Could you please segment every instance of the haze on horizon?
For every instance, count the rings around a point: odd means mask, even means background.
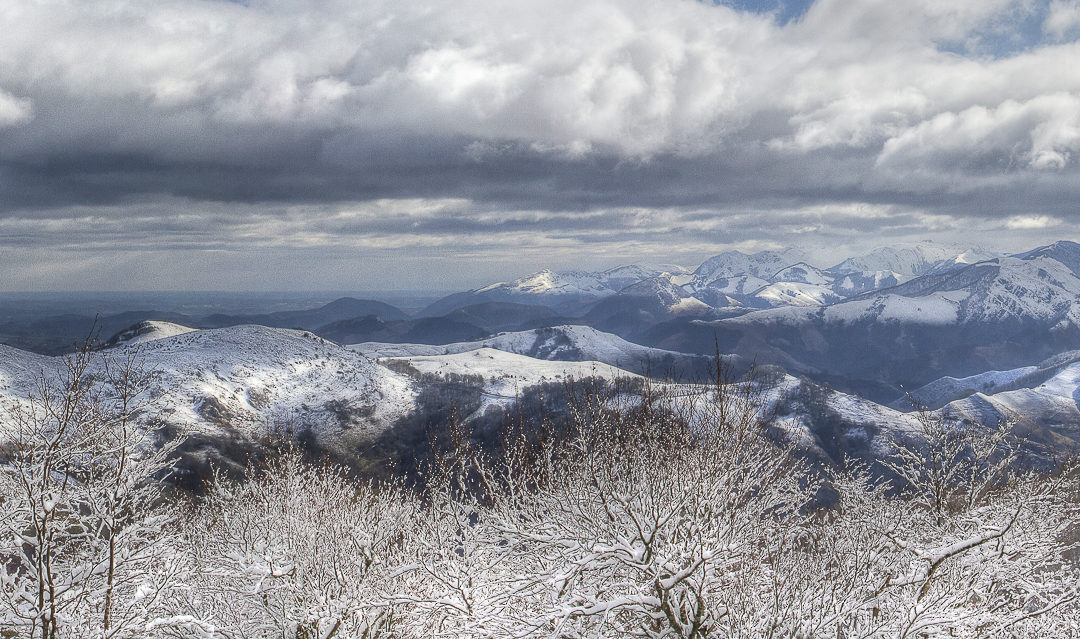
[[[68,2],[9,0],[0,7],[0,171],[0,290],[453,290],[516,277],[544,267],[596,269],[637,261],[694,265],[723,249],[757,250],[797,245],[827,264],[876,246],[923,240],[1009,252],[1080,236],[1080,0],[820,1],[564,0],[512,5],[496,1],[197,0]]]

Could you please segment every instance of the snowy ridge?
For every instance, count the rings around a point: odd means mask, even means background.
[[[123,345],[134,345],[184,334],[199,330],[171,322],[158,320],[146,320],[116,334],[106,343],[106,347],[111,347]]]
[[[104,354],[122,358],[132,353],[139,365],[151,375],[147,419],[169,424],[183,432],[195,431],[229,436],[236,431],[254,437],[273,429],[310,430],[327,443],[344,443],[368,438],[385,430],[393,421],[412,408],[414,395],[409,380],[360,354],[317,337],[307,332],[250,325],[190,332],[136,344],[120,345]],[[42,367],[55,371],[63,366],[63,358],[43,358],[17,368],[11,365],[14,349],[4,349],[4,374],[16,374],[3,393],[11,398],[14,390],[33,383]]]
[[[706,260],[694,271],[695,279],[705,284],[721,278],[728,278],[746,275],[750,275],[760,279],[767,280],[774,274],[784,268],[804,261],[806,256],[800,251],[793,249],[781,252],[764,251],[748,255],[735,250],[723,252]]]
[[[668,276],[659,276],[641,281],[625,288],[620,291],[621,295],[633,296],[647,299],[657,304],[668,313],[675,315],[687,313],[698,314],[709,311],[711,307],[686,291],[684,287],[677,285]]]
[[[918,278],[877,295],[867,294],[848,300],[827,297],[826,290],[775,284],[763,288],[755,295],[767,299],[779,308],[753,312],[727,322],[797,323],[816,317],[828,322],[887,321],[929,325],[939,325],[972,322],[999,322],[1003,320],[1035,320],[1046,322],[1066,321],[1080,327],[1080,276],[1063,263],[1042,253],[1035,253],[1026,258],[1008,257],[979,262],[945,274]],[[808,313],[793,306],[826,305],[822,314]],[[839,280],[841,289],[848,285],[847,276]]]
[[[609,289],[617,291],[642,281],[654,278],[662,277],[668,280],[686,278],[691,275],[691,271],[682,266],[671,264],[656,265],[642,264],[634,264],[612,268],[597,274],[597,278]]]
[[[500,282],[476,289],[474,293],[486,293],[497,292],[505,294],[533,296],[544,295],[602,296],[614,292],[602,283],[595,274],[577,271],[555,272],[547,269],[510,282]]]
[[[997,259],[998,272],[996,277],[988,277],[976,287],[976,294],[966,310],[966,319],[999,320],[1005,318],[1033,318],[1045,320],[1067,318],[1076,325],[1080,319],[1080,310],[1076,306],[1080,296],[1080,279],[1069,267],[1050,257],[1039,256],[1029,259],[1003,258]]]
[[[553,271],[548,269],[508,282],[498,282],[471,291],[476,294],[493,293],[511,296],[553,296],[600,297],[613,294],[626,287],[648,279],[666,276],[685,276],[690,272],[683,267],[675,265],[653,265],[633,264],[613,268],[602,272],[570,271]]]
[[[675,314],[688,312],[703,313],[711,309],[766,308],[781,306],[823,306],[866,293],[900,285],[925,275],[950,273],[967,265],[987,261],[995,256],[979,249],[961,249],[928,243],[905,248],[883,247],[861,256],[850,258],[825,271],[806,262],[805,254],[800,250],[766,251],[750,254],[729,250],[708,258],[692,271],[677,265],[625,265],[600,272],[544,270],[509,282],[499,282],[444,298],[430,307],[432,313],[442,313],[479,300],[513,301],[554,306],[596,301],[619,293],[640,296],[642,286],[665,287],[663,306]]]
[[[784,268],[772,275],[770,280],[774,282],[780,282],[799,283],[822,286],[826,286],[832,282],[834,278],[820,270],[803,262],[801,262]]]
[[[484,405],[481,412],[489,405],[496,404],[502,406],[513,404],[525,388],[544,383],[560,383],[594,377],[610,379],[639,377],[632,373],[598,361],[555,361],[541,360],[492,348],[483,347],[478,349],[451,354],[414,356],[400,359],[421,372],[443,376],[452,374],[463,375],[478,375],[484,377]]]
[[[768,285],[754,293],[754,297],[764,302],[770,306],[823,306],[844,299],[828,287],[815,284],[783,281]]]
[[[846,423],[848,429],[844,436],[863,440],[867,448],[880,456],[891,453],[892,442],[897,439],[915,437],[919,431],[919,424],[914,416],[857,396],[829,390],[825,398],[825,407]],[[813,419],[805,414],[807,406],[796,406],[797,411],[784,413],[779,410],[783,402],[782,397],[796,394],[801,381],[789,375],[784,375],[782,380],[766,396],[767,401],[766,412],[772,415],[771,423],[782,430],[796,445],[805,450],[819,450],[820,441],[810,426]]]
[[[1075,363],[1063,368],[1047,380],[1031,388],[1021,388],[989,394],[977,392],[968,397],[950,402],[941,411],[952,416],[993,424],[1000,420],[1008,420],[1039,427],[1071,431],[1075,437],[1080,420],[1080,363]]]
[[[911,392],[911,398],[901,398],[891,405],[902,410],[910,410],[912,400],[922,406],[932,409],[940,408],[949,402],[979,392],[986,394],[993,394],[1003,387],[1011,384],[1041,369],[1036,366],[1028,366],[1005,371],[994,370],[962,378],[946,376],[925,385]]]
[[[257,326],[236,327],[194,332],[126,348],[138,348],[138,356],[155,374],[155,389],[162,405],[158,408],[173,423],[181,423],[193,428],[215,427],[223,419],[232,427],[258,430],[279,421],[298,429],[309,427],[322,434],[338,434],[352,424],[341,423],[328,403],[340,402],[370,416],[356,424],[359,430],[382,430],[411,405],[411,393],[406,379],[353,352],[306,332]]]
[[[842,273],[892,272],[909,278],[958,266],[991,259],[996,256],[980,249],[961,249],[957,247],[940,245],[932,242],[925,242],[905,247],[881,247],[863,255],[849,258],[826,270]]]
[[[963,378],[943,377],[912,392],[912,398],[929,408],[954,416],[992,423],[1002,419],[1017,420],[1043,427],[1060,428],[1075,431],[1080,427],[1080,351],[1069,351],[1032,366],[1026,366],[1008,370],[990,371]],[[910,403],[903,398],[893,403],[894,407],[904,410],[911,410]]]
[[[526,331],[500,333],[484,340],[443,345],[403,344],[392,344],[372,342],[352,345],[347,347],[374,358],[395,358],[457,354],[487,348],[544,360],[581,361],[596,361],[612,366],[627,368],[651,361],[659,361],[666,357],[689,357],[682,353],[647,347],[635,344],[615,335],[584,326],[567,325]]]
[[[732,297],[751,296],[756,292],[769,285],[770,281],[751,275],[744,274],[735,276],[718,278],[706,283],[702,280],[695,280],[684,286],[696,294],[702,291],[710,293],[717,293]]]

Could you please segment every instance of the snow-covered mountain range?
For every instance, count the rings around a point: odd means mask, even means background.
[[[134,352],[154,371],[154,419],[190,432],[254,438],[285,423],[346,448],[379,437],[421,407],[425,384],[442,375],[484,379],[496,396],[510,381],[527,387],[596,371],[602,376],[639,374],[697,380],[709,373],[712,356],[720,352],[734,369],[746,370],[751,362],[782,367],[789,390],[817,385],[829,400],[807,403],[827,408],[853,435],[845,446],[855,447],[896,425],[911,424],[909,394],[922,404],[956,417],[987,422],[1017,418],[1045,444],[1075,441],[1080,424],[1080,244],[1062,241],[1009,256],[929,244],[878,249],[829,266],[813,265],[799,251],[724,252],[692,269],[671,265],[631,265],[598,272],[543,272],[445,297],[413,317],[379,302],[344,298],[314,309],[252,315],[254,324],[215,328],[244,320],[239,316],[190,317],[179,323],[176,315],[129,312],[106,318],[106,326],[129,320],[104,346],[118,354]],[[57,369],[60,359],[0,345],[0,396],[10,402],[26,396],[39,372]],[[62,317],[41,324],[67,326]],[[263,323],[302,329],[268,328]]]
[[[800,250],[766,251],[750,254],[729,250],[709,258],[694,269],[673,265],[630,265],[599,272],[545,270],[508,282],[499,282],[443,298],[424,309],[423,316],[437,316],[463,306],[488,301],[512,302],[544,305],[571,312],[608,297],[659,297],[667,315],[702,314],[711,310],[726,315],[732,310],[796,306],[824,306],[864,293],[899,285],[924,275],[950,272],[977,262],[993,259],[996,255],[982,250],[947,247],[931,243],[922,243],[910,247],[880,248],[860,256],[849,258],[831,267],[819,268],[807,263],[805,254]]]

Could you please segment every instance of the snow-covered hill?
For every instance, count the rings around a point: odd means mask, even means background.
[[[37,354],[0,344],[0,397],[25,397],[27,393],[35,388],[37,379],[44,372],[54,372],[59,362],[59,358],[45,356]]]
[[[307,428],[327,437],[338,437],[355,428],[353,435],[368,435],[385,429],[410,406],[411,391],[407,380],[355,352],[302,331],[251,326],[238,326],[183,334],[138,345],[138,357],[154,375],[155,410],[170,423],[196,428],[231,428],[257,431],[270,427],[290,427],[297,431]]]
[[[834,277],[804,262],[800,262],[777,271],[769,279],[774,282],[785,282],[800,283],[823,286],[827,286],[833,281]]]
[[[586,297],[610,294],[614,291],[603,284],[595,274],[577,271],[568,271],[557,273],[550,270],[544,270],[537,273],[508,282],[495,283],[475,290],[475,294],[497,294],[501,296],[577,296]]]
[[[575,271],[554,271],[547,269],[507,282],[496,282],[473,290],[451,295],[434,302],[421,312],[420,316],[439,316],[462,307],[487,302],[510,302],[557,307],[568,304],[577,306],[606,297],[614,295],[626,287],[651,278],[663,277],[689,279],[689,271],[682,266],[633,264],[622,266],[599,272]]]
[[[1019,256],[996,258],[955,269],[943,274],[930,274],[875,294],[865,294],[849,300],[822,300],[828,307],[814,310],[789,308],[800,305],[798,293],[783,298],[785,307],[751,313],[729,322],[799,322],[815,319],[831,322],[900,322],[918,324],[995,323],[1011,321],[1066,322],[1080,327],[1080,275],[1054,256],[1054,251],[1043,249]],[[1059,253],[1069,250],[1071,243],[1057,243],[1064,246]],[[772,290],[776,284],[762,290]],[[808,300],[807,305],[818,300]]]
[[[644,264],[635,264],[616,267],[596,274],[597,279],[606,287],[615,291],[619,291],[627,287],[642,281],[654,278],[661,277],[680,279],[689,276],[691,271],[685,267],[673,264],[662,264],[658,265]]]
[[[662,373],[664,363],[686,359],[701,361],[702,357],[637,345],[615,335],[584,326],[556,326],[525,331],[501,333],[484,340],[435,346],[419,344],[392,344],[372,342],[351,345],[350,348],[373,358],[401,358],[457,354],[487,348],[543,360],[572,361],[594,361],[640,373],[644,367],[654,366]]]
[[[621,290],[620,295],[640,298],[644,301],[648,310],[657,310],[674,315],[707,313],[711,307],[688,292],[685,288],[674,283],[670,277],[664,276],[658,276],[640,281]]]
[[[763,287],[754,293],[753,297],[768,306],[822,306],[842,300],[843,298],[828,287],[810,283],[780,281]]]
[[[197,330],[192,328],[171,322],[156,320],[148,320],[138,323],[118,333],[106,342],[105,347],[112,347],[124,345],[134,345],[184,334]]]
[[[943,377],[910,393],[913,399],[931,409],[940,409],[941,413],[991,424],[1004,420],[1017,422],[1029,430],[1049,430],[1080,443],[1080,351],[1067,351],[1035,365],[1000,371],[990,371],[964,378]],[[910,401],[907,406],[902,399],[893,404],[898,408],[910,410]]]
[[[964,398],[951,401],[941,409],[942,413],[959,418],[964,418],[991,425],[1004,421],[1013,421],[1026,433],[1044,443],[1059,444],[1061,448],[1056,453],[1063,454],[1075,448],[1080,439],[1080,363],[1075,362],[1061,368],[1051,376],[1028,386],[991,393],[976,392]]]
[[[721,311],[720,315],[730,315],[733,310],[787,306],[823,306],[854,296],[902,284],[924,275],[950,273],[968,264],[995,257],[981,250],[967,250],[926,243],[906,248],[884,247],[862,256],[850,258],[831,268],[823,270],[808,263],[801,250],[766,251],[750,254],[731,249],[708,258],[692,271],[677,265],[627,265],[600,272],[544,270],[509,282],[498,282],[443,298],[423,311],[422,316],[438,316],[464,306],[493,301],[543,305],[557,309],[566,316],[581,317],[580,308],[618,294],[652,298],[656,292],[663,300],[659,307],[651,301],[639,300],[651,322],[665,321],[664,313]],[[628,313],[632,304],[618,303],[619,313]],[[655,289],[643,294],[642,287]]]
[[[749,274],[741,274],[728,277],[719,277],[707,282],[702,279],[695,279],[684,286],[687,290],[704,299],[722,295],[735,300],[752,296],[764,287],[769,285],[771,281]]]
[[[180,432],[197,432],[217,436],[254,438],[274,430],[310,431],[324,443],[335,445],[369,439],[381,432],[412,407],[413,392],[410,381],[356,352],[302,331],[251,326],[238,327],[193,331],[149,341],[121,344],[104,352],[103,357],[124,358],[131,354],[152,379],[147,393],[151,401],[144,416],[150,421],[166,424]],[[0,391],[10,397],[24,394],[43,370],[50,376],[63,367],[63,358],[41,357],[4,347],[0,351]]]
[[[967,397],[976,393],[992,394],[1040,370],[1039,366],[1027,366],[1003,371],[993,370],[961,378],[949,376],[942,377],[911,392],[909,397],[902,397],[890,405],[900,410],[911,410],[917,406],[933,409],[940,408],[950,402]]]
[[[492,348],[483,347],[460,353],[415,356],[398,358],[422,373],[441,375],[477,375],[483,377],[485,406],[492,404],[506,406],[512,404],[527,387],[545,383],[563,383],[574,379],[579,380],[591,377],[610,379],[638,377],[632,373],[598,361],[558,361],[542,360]]]

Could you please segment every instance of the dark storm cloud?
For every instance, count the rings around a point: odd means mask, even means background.
[[[113,286],[132,286],[158,253],[162,280],[200,251],[260,252],[286,287],[292,249],[305,255],[296,270],[335,272],[330,260],[411,259],[467,257],[471,265],[532,253],[552,260],[697,259],[726,246],[761,247],[792,242],[860,245],[928,233],[951,237],[1010,229],[1009,242],[1076,233],[1080,125],[1080,1],[954,0],[699,3],[688,0],[563,0],[510,6],[496,0],[219,2],[204,0],[62,2],[15,0],[0,7],[0,246],[24,254],[0,257],[0,266],[36,260],[55,287],[69,267],[56,250],[105,259],[111,253],[144,254],[128,274],[112,268]],[[223,260],[225,284],[240,261]]]

